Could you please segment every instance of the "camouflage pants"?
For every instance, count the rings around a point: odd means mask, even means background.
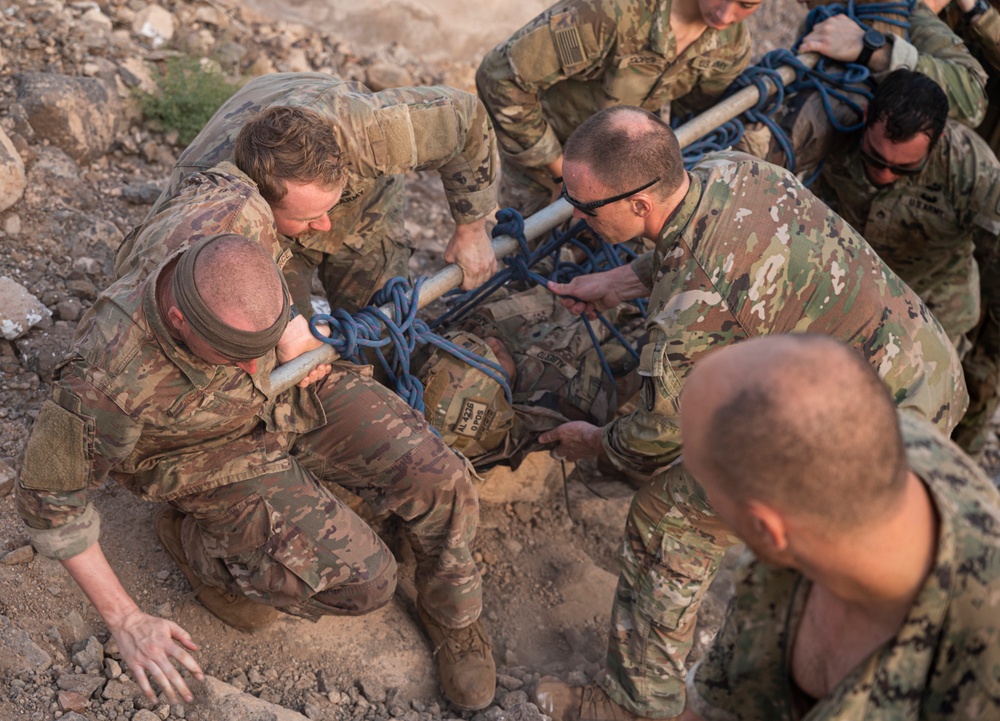
[[[478,501],[464,461],[441,443],[419,414],[393,393],[371,380],[368,369],[339,363],[318,392],[328,420],[325,426],[296,438],[286,472],[270,474],[174,500],[174,505],[186,514],[181,537],[193,569],[203,581],[293,614],[314,618],[324,614],[361,614],[383,605],[393,596],[397,566],[388,548],[367,525],[324,486],[333,482],[354,491],[380,511],[390,511],[400,518],[416,559],[415,579],[421,604],[432,618],[446,627],[461,628],[477,620],[481,609],[481,580],[470,551],[478,519]]]
[[[620,558],[621,568],[613,607],[604,687],[613,700],[640,716],[666,718],[681,714],[685,705],[685,661],[692,645],[698,609],[728,547],[741,542],[713,512],[700,486],[686,472],[679,461],[642,488],[632,500],[626,526],[626,537]]]
[[[311,292],[313,271],[317,269],[331,308],[342,308],[352,314],[366,305],[372,296],[390,279],[397,276],[409,277],[408,264],[413,248],[404,228],[404,185],[402,177],[390,177],[377,184],[365,205],[358,213],[357,224],[351,229],[349,241],[336,235],[342,231],[338,224],[322,235],[321,242],[312,237],[308,242],[324,249],[335,248],[332,253],[304,246],[292,239],[285,239],[284,246],[292,251],[292,258],[284,265],[283,270],[294,303],[304,317],[312,317]]]
[[[508,207],[515,208],[526,218],[545,208],[552,202],[553,188],[550,172],[546,168],[526,167],[514,162],[502,154],[501,159],[501,174],[498,193],[498,203],[501,208]]]

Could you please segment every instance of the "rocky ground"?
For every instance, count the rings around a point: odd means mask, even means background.
[[[111,484],[93,494],[103,519],[103,546],[124,585],[145,609],[181,623],[202,646],[196,656],[211,678],[196,689],[197,702],[183,707],[148,702],[140,696],[100,619],[59,564],[33,554],[9,494],[19,455],[48,388],[47,378],[68,344],[80,316],[112,278],[112,256],[127,229],[144,217],[181,149],[176,133],[162,133],[143,121],[134,101],[134,88],[152,89],[152,71],[177,54],[210,58],[226,74],[250,76],[277,70],[321,70],[364,81],[376,89],[397,84],[447,83],[470,89],[476,60],[462,44],[429,62],[407,43],[360,43],[365,33],[333,35],[319,23],[302,24],[274,18],[315,17],[309,2],[257,3],[258,12],[232,0],[148,4],[143,0],[84,2],[8,0],[0,9],[0,718],[15,721],[102,719],[222,721],[299,719],[428,721],[455,717],[438,693],[431,652],[414,619],[409,582],[402,582],[396,602],[365,618],[326,618],[315,624],[287,617],[259,634],[244,634],[225,627],[189,597],[190,588],[150,532],[152,509]],[[583,683],[600,669],[615,574],[615,556],[632,488],[591,468],[565,467],[538,453],[516,472],[494,471],[479,484],[483,507],[477,550],[486,585],[485,617],[501,672],[496,702],[474,721],[531,721],[540,717],[526,692],[543,672]],[[415,176],[409,184],[407,229],[419,246],[413,269],[424,273],[438,267],[451,224],[439,185],[433,176]],[[800,12],[791,0],[769,0],[753,19],[760,53],[788,42]],[[479,47],[493,12],[512,28],[531,18],[540,3],[527,0],[483,10]],[[728,581],[723,573],[702,615],[695,656],[718,624]],[[447,28],[451,0],[444,0],[430,24]],[[384,25],[386,8],[369,20]]]

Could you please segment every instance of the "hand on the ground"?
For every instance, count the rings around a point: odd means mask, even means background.
[[[141,691],[153,702],[157,699],[150,683],[150,678],[163,690],[171,704],[179,703],[180,697],[186,702],[192,702],[193,696],[180,673],[174,665],[172,659],[177,661],[200,681],[205,679],[203,671],[188,650],[197,651],[198,647],[187,632],[174,622],[147,614],[137,610],[124,617],[119,626],[111,630],[119,646],[120,653],[130,668]]]
[[[814,26],[811,32],[804,37],[799,47],[799,53],[816,52],[829,58],[843,62],[854,62],[861,53],[863,46],[864,29],[846,15],[841,14],[832,17]]]
[[[558,444],[551,451],[553,457],[559,460],[566,460],[575,461],[587,458],[595,458],[603,455],[602,431],[600,427],[581,421],[573,421],[559,426],[540,435],[538,439],[540,443],[554,443]]]
[[[485,229],[485,219],[471,223],[458,225],[444,253],[445,262],[458,264],[462,268],[464,275],[462,285],[462,290],[471,290],[486,282],[496,271],[497,263],[490,239]]]

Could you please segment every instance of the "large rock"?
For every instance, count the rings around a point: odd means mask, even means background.
[[[149,5],[137,12],[132,23],[132,29],[135,34],[148,39],[154,48],[159,48],[172,39],[175,31],[176,25],[174,17],[169,11],[158,5]]]
[[[193,679],[187,681],[195,698],[193,703],[185,704],[186,716],[210,719],[214,721],[308,721],[307,717],[295,712],[270,703],[254,696],[241,692],[233,686],[208,675],[204,683],[200,683]]]
[[[32,640],[28,633],[10,621],[6,616],[0,615],[0,676],[4,677],[14,673],[22,673],[26,671],[43,671],[49,668],[52,662],[50,656]]]
[[[79,163],[88,163],[106,154],[112,145],[119,108],[118,98],[103,81],[93,78],[63,76],[52,73],[23,73],[15,76],[19,84],[17,99],[34,131],[36,139],[45,139],[62,150]]]
[[[21,365],[26,370],[34,372],[45,382],[49,380],[55,367],[67,353],[71,345],[75,333],[76,323],[64,321],[56,321],[52,327],[31,334],[18,340],[16,344],[21,357]]]
[[[98,198],[89,184],[82,179],[80,167],[72,157],[58,147],[37,147],[35,162],[28,169],[28,186],[23,199],[27,205],[42,208],[67,208],[83,210],[92,210],[97,204]]]
[[[15,204],[23,195],[26,181],[24,164],[22,158],[5,132],[0,127],[0,212],[6,210]]]
[[[39,300],[20,284],[5,276],[0,276],[0,336],[8,340],[14,340],[24,335],[32,327],[51,315],[50,311]]]
[[[537,452],[528,455],[515,472],[506,466],[497,466],[482,474],[482,480],[475,483],[481,502],[500,504],[518,501],[536,502],[545,497],[550,488],[554,490],[562,484],[562,466],[547,452]],[[567,465],[567,474],[572,466]]]

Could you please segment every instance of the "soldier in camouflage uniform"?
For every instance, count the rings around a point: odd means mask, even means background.
[[[630,509],[612,620],[607,673],[600,687],[581,690],[550,682],[538,685],[539,703],[556,721],[597,718],[672,717],[684,709],[683,664],[691,645],[697,610],[724,552],[737,538],[715,515],[698,484],[675,461],[679,458],[678,401],[687,374],[698,359],[723,346],[756,336],[805,331],[833,336],[853,345],[877,371],[898,403],[950,432],[965,410],[967,399],[958,358],[943,329],[919,298],[880,260],[864,239],[784,170],[739,153],[714,153],[685,174],[676,137],[657,117],[636,108],[610,108],[590,118],[567,143],[565,196],[596,232],[612,243],[638,236],[656,238],[655,251],[620,269],[578,278],[566,285],[549,284],[575,313],[612,307],[625,300],[649,295],[648,337],[638,368],[643,381],[637,410],[601,428],[576,421],[541,435],[539,441],[559,443],[554,452],[571,459],[606,455],[620,467],[648,473],[671,467],[639,491]],[[655,179],[652,189],[634,191]]]
[[[434,646],[445,693],[459,709],[482,708],[494,698],[495,667],[481,623],[481,580],[470,551],[478,518],[477,498],[465,462],[443,445],[419,414],[371,378],[371,369],[338,362],[326,378],[318,369],[300,386],[276,395],[268,387],[277,356],[273,349],[287,322],[289,305],[278,266],[257,241],[226,234],[202,238],[151,269],[138,268],[104,291],[80,323],[71,351],[54,373],[52,396],[42,407],[27,446],[17,488],[16,506],[39,553],[62,561],[104,618],[147,697],[154,698],[146,673],[175,701],[175,690],[190,702],[190,694],[171,662],[171,656],[198,674],[190,636],[174,624],[142,613],[118,584],[99,546],[100,519],[87,494],[109,476],[143,499],[167,504],[155,517],[156,534],[188,578],[202,604],[229,624],[245,629],[264,627],[279,611],[312,619],[324,614],[362,614],[389,602],[396,583],[396,563],[390,551],[369,527],[326,488],[335,483],[353,490],[379,510],[399,515],[415,555],[419,614]],[[270,301],[269,324],[281,302],[285,301],[265,340],[249,309]]]
[[[987,347],[969,358],[970,333],[980,320],[980,288],[984,286],[992,299],[995,295],[991,274],[981,283],[976,255],[988,261],[996,258],[1000,220],[1000,162],[977,133],[954,121],[946,121],[947,100],[937,85],[921,74],[900,69],[878,85],[861,132],[840,138],[824,167],[817,193],[828,200],[850,224],[861,232],[886,263],[924,300],[959,349],[974,405],[972,418],[964,419],[955,436],[970,453],[981,450],[992,409],[996,408],[994,379],[990,390],[983,391],[983,382],[997,377],[997,359],[983,364],[983,358],[997,358],[991,347],[992,320],[978,335]]]
[[[746,67],[750,53],[750,35],[742,21],[759,7],[761,0],[561,0],[485,56],[476,75],[478,91],[494,121],[501,148],[502,171],[500,205],[515,207],[527,217],[553,201],[561,181],[562,143],[587,118],[600,109],[614,105],[636,105],[657,113],[663,107],[675,114],[706,109]]]
[[[1000,276],[1000,249],[995,242],[977,246],[975,256],[980,272],[981,315],[979,324],[968,334],[973,348],[962,361],[970,396],[969,410],[952,437],[969,453],[976,456],[981,453],[990,434],[990,422],[1000,405],[1000,285],[993,280]],[[966,44],[987,69],[989,76],[986,91],[989,102],[985,121],[976,129],[996,155],[1000,150],[1000,13],[992,4],[970,0],[957,0],[941,9],[941,2],[927,2],[932,10],[940,12],[942,18]]]
[[[917,3],[909,19],[908,37],[887,32],[884,46],[870,54],[867,65],[875,84],[879,83],[893,71],[903,68],[917,71],[935,80],[948,96],[949,117],[974,128],[982,121],[986,111],[986,72],[957,36],[921,2]],[[778,111],[778,121],[787,134],[795,155],[795,172],[801,178],[811,177],[830,154],[836,135],[820,94],[807,91],[794,96]],[[863,50],[864,29],[847,15],[837,15],[815,25],[802,39],[798,52],[815,52],[840,62],[856,62]],[[776,164],[786,165],[788,161],[781,147],[765,127],[750,126],[746,135],[737,147]],[[854,125],[862,119],[846,104],[831,97],[830,102],[835,116],[844,125]],[[861,95],[852,95],[854,101],[863,107],[867,101]],[[812,6],[825,4],[811,0],[799,0]]]
[[[466,92],[442,86],[391,89],[374,94],[361,84],[318,73],[273,74],[254,79],[227,101],[179,158],[166,189],[150,213],[154,217],[180,191],[186,178],[234,159],[234,146],[238,133],[246,133],[245,156],[235,163],[253,180],[270,205],[284,244],[294,252],[284,270],[296,305],[302,314],[311,317],[310,290],[313,271],[317,266],[330,303],[354,313],[389,279],[408,275],[407,263],[412,251],[403,225],[404,173],[416,170],[435,170],[440,174],[456,229],[445,253],[445,260],[458,263],[465,272],[463,287],[472,288],[484,282],[495,270],[496,262],[485,228],[486,219],[496,206],[497,154],[491,122],[478,98]],[[324,131],[339,147],[347,178],[335,186],[316,187],[315,178],[275,184],[269,175],[279,170],[293,180],[298,161],[288,157],[285,169],[276,168],[275,157],[266,153],[269,144],[283,145],[285,128],[272,119],[257,117],[262,111],[292,106],[318,115]],[[119,275],[149,249],[132,247],[141,227],[131,234],[119,256]],[[279,196],[264,189],[283,185],[288,195]],[[312,152],[307,139],[301,155]],[[318,195],[302,197],[310,189]]]
[[[735,593],[714,644],[688,675],[688,709],[682,720],[810,721],[933,721],[1000,718],[1000,495],[978,467],[924,418],[895,410],[879,379],[848,349],[826,338],[792,336],[763,339],[720,351],[695,368],[685,388],[681,417],[687,469],[698,478],[717,510],[754,552],[743,555],[735,573]]]

